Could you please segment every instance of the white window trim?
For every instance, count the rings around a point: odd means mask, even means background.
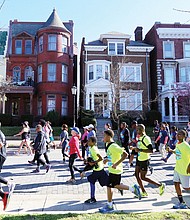
[[[48,37],[48,51],[56,51],[57,49],[57,35],[55,34],[49,34]],[[51,41],[50,43],[50,37],[55,37],[55,42],[53,42]],[[53,45],[53,49],[52,47]]]
[[[137,83],[135,82],[139,83],[140,82],[141,84],[142,80],[142,63],[124,63],[126,64],[119,63],[120,69],[120,81],[123,82],[132,82]],[[127,79],[126,71],[126,67],[134,67],[135,69],[135,78],[134,76],[135,80],[134,81],[128,80]],[[136,72],[136,68],[139,67],[140,69],[140,78],[141,79],[137,80]],[[122,79],[121,72],[123,67],[124,69],[124,79]]]
[[[110,61],[102,60],[92,60],[94,61],[90,61],[86,63],[87,67],[87,72],[86,81],[87,83],[91,82],[95,80],[97,80],[96,71],[96,66],[98,65],[102,65],[102,78],[105,79],[105,74],[106,66],[108,66],[108,81],[110,78],[110,66],[111,62]],[[93,66],[93,79],[89,80],[89,70],[90,66]]]
[[[141,111],[143,110],[142,93],[144,91],[140,90],[120,90],[120,110],[125,111]],[[135,100],[135,105],[133,109],[132,110],[130,106],[127,106],[127,99],[131,97],[133,97],[134,102]],[[136,96],[140,95],[140,104],[137,103],[137,99],[138,97]]]
[[[171,83],[175,83],[176,81],[176,68],[174,66],[170,65],[164,65],[164,85],[169,85],[167,84],[169,83],[166,84],[166,73],[165,75],[166,69],[173,69],[174,78],[173,81],[175,81]]]
[[[124,56],[125,54],[125,40],[111,39],[112,40],[108,40],[108,55],[113,56],[111,55]],[[117,44],[119,43],[123,44],[123,54],[118,54],[117,51]],[[111,43],[115,44],[115,53],[110,53],[109,50],[109,44]]]
[[[25,54],[29,55],[32,54],[32,40],[28,39],[26,40],[25,40]],[[26,46],[28,45],[26,43],[29,42],[31,43],[31,47],[27,47],[29,48],[31,49],[30,53],[26,53],[27,48]]]
[[[48,79],[47,80],[51,82],[55,82],[56,80],[56,73],[57,69],[56,71],[57,68],[56,63],[48,63],[47,66],[47,77]],[[51,72],[54,73],[54,79],[50,79],[50,77],[49,73],[52,73],[50,72],[49,71],[49,65],[54,65],[55,69],[55,72]]]
[[[16,39],[15,42],[15,54],[20,55],[18,54],[22,54],[22,49],[23,51],[22,46],[22,40],[20,39]],[[16,45],[19,40],[21,43],[21,47],[17,47]],[[20,48],[21,49],[20,53],[17,53],[17,48]]]
[[[183,57],[186,58],[190,58],[190,56],[188,57],[189,56],[185,56],[185,44],[189,44],[190,46],[190,41],[185,41],[187,42],[183,42]]]
[[[64,95],[62,96],[61,105],[61,115],[63,116],[67,116],[68,114],[68,96],[66,95]],[[63,104],[63,96],[65,97],[66,105],[67,105],[64,109]],[[62,110],[65,110],[65,114],[63,114],[64,111]]]
[[[168,41],[170,40],[166,41],[163,41],[163,58],[166,59],[175,59],[175,54],[174,41]],[[170,57],[166,57],[165,50],[165,44],[167,43],[171,43],[172,47],[172,56]]]
[[[66,64],[62,64],[62,82],[67,83],[68,83],[68,66]],[[64,69],[64,75],[63,72],[63,67]],[[67,78],[66,79],[66,80],[63,79]],[[66,70],[66,74],[65,72]],[[65,76],[65,77],[64,78],[64,76]]]

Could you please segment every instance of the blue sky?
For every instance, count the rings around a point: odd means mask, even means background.
[[[156,21],[160,21],[162,23],[172,23],[177,22],[190,24],[190,13],[184,13],[173,10],[173,9],[188,10],[190,11],[190,0],[138,0],[134,1],[130,0],[7,0],[0,11],[0,28],[4,27],[8,27],[10,20],[18,19],[20,21],[46,21],[55,7],[62,21],[74,20],[74,40],[80,45],[82,37],[85,37],[87,42],[98,39],[101,34],[112,31],[116,31],[128,34],[132,36],[131,39],[134,39],[134,31],[137,26],[142,26],[144,34],[151,28]],[[0,0],[1,4],[4,0]]]

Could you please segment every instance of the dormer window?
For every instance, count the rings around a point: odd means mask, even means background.
[[[25,54],[32,54],[32,40],[26,40],[25,43]]]
[[[174,58],[174,42],[170,41],[164,41],[163,44],[163,54],[164,58]]]
[[[124,50],[125,52],[124,47],[125,46],[124,42],[109,42],[108,45],[108,55],[124,55]]]
[[[22,54],[22,40],[15,40],[15,54]]]

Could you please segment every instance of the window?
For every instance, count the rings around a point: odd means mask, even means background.
[[[34,72],[31,66],[27,66],[25,69],[25,80],[28,84],[30,87],[32,83],[33,80],[34,82]]]
[[[120,76],[120,80],[124,82],[142,82],[141,71],[141,67],[140,65],[136,66],[132,66],[131,65],[127,66],[123,66],[121,69]]]
[[[40,97],[39,96],[37,105],[38,115],[42,115],[42,98]]]
[[[96,79],[102,78],[103,77],[102,72],[102,65],[96,65]]]
[[[62,36],[62,52],[67,53],[68,42],[68,38],[67,38],[64,36]]]
[[[48,35],[48,50],[52,51],[56,51],[56,47],[57,41],[56,35]]]
[[[68,114],[68,98],[65,94],[63,97],[62,95],[62,104],[61,115],[63,116],[67,116]]]
[[[16,82],[20,81],[21,74],[21,70],[20,67],[17,66],[13,68],[13,81]]]
[[[173,67],[165,67],[164,70],[164,83],[165,85],[169,84],[173,84],[175,82],[174,69]]]
[[[107,79],[108,81],[109,77],[109,69],[108,65],[105,65],[105,79]]]
[[[15,54],[22,54],[22,40],[16,40],[15,43]]]
[[[47,108],[47,112],[55,110],[56,102],[55,95],[48,95]]]
[[[121,43],[117,42],[119,43],[115,42],[111,42],[113,43],[109,43],[108,46],[108,54],[111,55],[124,55],[124,45],[126,44],[119,42]]]
[[[163,51],[164,55],[163,53],[164,58],[174,58],[174,42],[166,41],[168,42],[163,42]]]
[[[25,54],[32,54],[32,40],[26,40],[25,43]]]
[[[185,42],[184,45],[184,58],[190,58],[190,43],[189,42]]]
[[[89,68],[89,80],[93,80],[94,78],[93,65],[90,65]]]
[[[140,91],[129,91],[123,92],[125,91],[121,91],[120,102],[120,110],[124,110],[127,111],[125,110],[137,111],[142,110],[142,92]]]
[[[42,35],[39,39],[39,53],[43,52],[43,37]]]
[[[189,82],[190,80],[190,67],[181,67],[180,69],[179,78],[179,82]]]
[[[55,81],[56,79],[56,64],[51,64],[53,63],[49,64],[48,65],[48,81]]]
[[[68,66],[64,64],[62,64],[62,82],[68,83]]]
[[[42,65],[39,65],[38,68],[38,82],[42,82]]]

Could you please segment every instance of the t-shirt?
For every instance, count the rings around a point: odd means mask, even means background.
[[[140,149],[151,149],[152,151],[152,145],[150,137],[146,135],[139,137],[137,144],[137,147]],[[140,152],[139,150],[138,155],[138,160],[140,161],[144,161],[150,159],[150,153]]]
[[[99,150],[97,146],[92,146],[94,147],[90,147],[89,152],[90,150],[90,158],[91,156],[94,161],[95,161],[99,159],[99,156],[98,158],[97,154],[101,155],[100,154]],[[103,161],[99,161],[101,162],[98,162],[98,168],[95,168],[95,165],[93,168],[94,171],[99,171],[103,169],[104,168]]]
[[[164,144],[165,138],[168,136],[168,132],[165,130],[161,130],[159,134],[160,138],[160,143],[163,144]]]
[[[175,151],[176,155],[176,162],[175,171],[182,175],[189,176],[190,176],[190,174],[187,174],[187,166],[189,165],[190,161],[190,148],[189,144],[185,141],[181,142],[183,143],[178,143],[177,142]]]
[[[121,162],[119,165],[115,168],[117,169],[112,168],[112,165],[119,161],[120,160],[122,155],[124,151],[124,149],[120,147],[120,146],[115,143],[112,143],[107,150],[108,165],[108,169],[109,173],[115,174],[119,174],[123,173],[123,166]]]

